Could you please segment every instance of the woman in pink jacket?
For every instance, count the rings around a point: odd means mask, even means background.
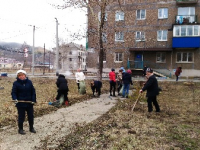
[[[110,74],[109,72],[110,86],[110,96],[113,96],[115,97],[116,95],[115,94],[116,86],[116,82],[115,69],[112,68]],[[112,91],[113,91],[113,95],[112,95]]]

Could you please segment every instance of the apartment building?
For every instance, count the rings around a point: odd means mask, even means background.
[[[200,22],[199,24],[200,16],[200,1],[196,0],[121,0],[121,8],[116,0],[113,0],[106,8],[104,31],[102,38],[104,43],[105,52],[104,59],[104,68],[108,68],[124,66],[126,68],[130,68],[133,70],[142,69],[144,65],[151,67],[155,70],[164,74],[167,76],[171,75],[176,67],[182,67],[184,76],[197,76],[200,72]],[[92,16],[92,12],[88,11],[88,45],[94,49],[93,53],[89,54],[90,60],[90,64],[88,61],[88,67],[96,67],[95,58],[97,61],[98,55],[98,35],[94,33],[97,29],[98,24]],[[101,13],[99,7],[94,7],[94,11],[98,17],[100,13]]]
[[[85,70],[87,69],[86,65],[86,61],[87,53],[85,47],[81,46],[83,45],[76,44],[71,42],[72,43],[65,44],[60,47],[59,48],[59,61],[60,69],[63,71],[71,71],[76,70],[80,68],[81,70]]]

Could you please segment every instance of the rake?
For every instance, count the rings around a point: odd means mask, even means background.
[[[142,94],[143,93],[139,93],[138,97],[132,108],[132,112],[133,111],[136,105]]]
[[[30,101],[18,100],[18,103],[32,103],[32,101]],[[37,102],[36,104],[48,104],[50,102],[38,102],[40,103]],[[11,102],[15,102],[13,99]]]

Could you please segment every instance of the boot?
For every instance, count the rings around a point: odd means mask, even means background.
[[[36,132],[33,126],[33,121],[29,121],[29,131],[32,133],[36,133]]]
[[[65,101],[65,105],[68,106],[69,106],[69,102],[67,101]]]
[[[18,128],[19,126],[18,133],[23,135],[26,134],[24,130],[23,129],[23,123],[18,123]]]
[[[114,90],[113,93],[113,97],[116,97],[115,92]]]

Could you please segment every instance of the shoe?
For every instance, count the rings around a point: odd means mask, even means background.
[[[120,92],[118,95],[119,96],[121,96]]]
[[[116,95],[113,95],[113,97],[116,97]]]
[[[67,101],[65,101],[65,105],[68,106],[69,106],[69,102]]]
[[[20,134],[25,135],[26,133],[23,129],[19,129],[18,132]]]
[[[32,127],[29,131],[32,133],[36,133],[35,129],[33,128]]]
[[[128,96],[125,97],[128,98]]]
[[[111,93],[110,96],[113,96]]]

